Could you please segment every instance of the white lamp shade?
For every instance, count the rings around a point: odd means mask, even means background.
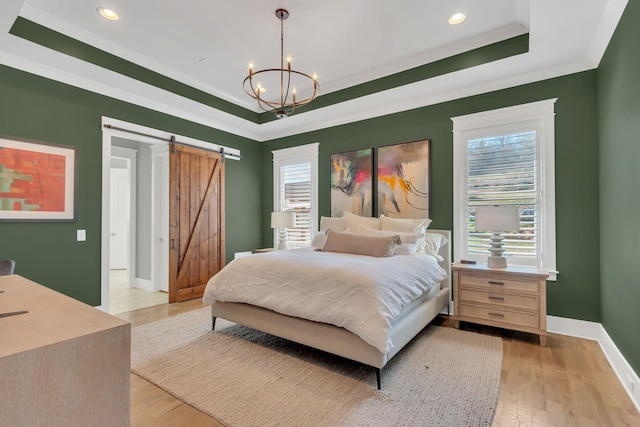
[[[296,216],[294,211],[284,211],[280,212],[272,212],[271,217],[271,228],[295,228],[296,224]]]
[[[517,206],[513,206],[503,205],[505,206],[481,207],[477,207],[475,214],[475,230],[478,231],[500,232],[509,231],[515,231],[520,229],[519,212]]]

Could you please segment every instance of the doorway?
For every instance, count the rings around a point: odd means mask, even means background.
[[[167,150],[151,149],[156,145],[141,141],[133,137],[129,139],[114,137],[111,142],[110,195],[109,209],[110,221],[109,305],[108,310],[112,315],[168,302],[168,287],[167,278],[153,273],[169,269],[166,258],[153,259],[154,253],[153,248],[158,240],[166,240],[166,236],[156,234],[162,233],[162,229],[154,230],[154,224],[161,223],[168,210],[168,199],[156,200],[168,187],[167,171],[157,170],[168,167],[161,161],[163,153],[167,158]]]
[[[111,228],[111,150],[121,140],[134,141],[138,146],[136,161],[138,171],[136,175],[151,180],[154,185],[147,190],[139,191],[140,183],[130,190],[137,192],[136,201],[132,202],[131,210],[136,210],[138,218],[145,215],[140,213],[140,207],[151,207],[144,223],[145,227],[140,227],[141,221],[130,221],[131,241],[136,241],[135,248],[130,244],[128,276],[135,274],[129,283],[134,283],[139,288],[148,285],[151,290],[158,291],[167,281],[170,294],[172,287],[172,279],[170,275],[169,244],[170,205],[169,188],[170,175],[169,170],[169,143],[176,141],[175,147],[182,145],[201,148],[219,153],[224,164],[224,159],[240,160],[240,150],[183,136],[173,135],[166,132],[107,117],[102,117],[102,210],[101,233],[101,304],[98,308],[104,311],[109,311],[110,302]],[[140,146],[150,151],[150,166],[146,173],[139,170],[144,168]],[[191,278],[192,269],[183,269],[183,261],[189,258],[185,252],[176,264],[185,277],[187,272]],[[222,243],[217,259],[224,261],[224,243]],[[220,227],[221,242],[224,241],[224,227]],[[148,245],[145,250],[140,250],[140,241]],[[188,241],[197,242],[188,238],[186,250],[193,251],[189,246]],[[151,259],[149,264],[142,261],[145,256]],[[224,189],[224,181],[220,181],[219,188]],[[146,197],[148,202],[141,202]],[[145,233],[147,237],[139,237]],[[149,271],[145,271],[148,265]]]

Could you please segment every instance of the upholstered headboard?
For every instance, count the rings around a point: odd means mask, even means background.
[[[451,267],[452,257],[451,234],[451,230],[426,229],[426,233],[436,233],[441,234],[447,239],[447,243],[440,248],[439,254],[444,259],[439,264],[447,271],[448,277],[441,282],[441,288],[449,288],[449,299],[450,305],[452,300],[452,286]]]

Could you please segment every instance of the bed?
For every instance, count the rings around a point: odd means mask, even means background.
[[[259,263],[256,272],[268,264],[275,264],[280,256],[294,259],[311,256],[335,257],[331,254],[314,252],[311,248],[306,255],[303,250],[282,251],[278,254],[270,253],[253,255],[242,259],[243,264],[234,261],[225,268],[222,280],[215,275],[209,282],[203,298],[204,303],[211,306],[212,327],[215,331],[215,322],[218,317],[267,333],[371,366],[375,369],[378,389],[381,389],[381,370],[393,357],[441,312],[449,310],[451,299],[451,289],[450,268],[451,258],[449,230],[427,230],[427,234],[444,236],[444,245],[438,249],[439,259],[425,255],[419,260],[432,262],[447,274],[439,273],[437,283],[422,291],[412,290],[411,301],[405,300],[392,316],[387,313],[382,332],[373,336],[366,331],[361,331],[342,318],[325,320],[323,316],[330,310],[322,310],[321,315],[306,316],[305,308],[293,298],[291,312],[283,308],[282,298],[272,298],[272,292],[264,292],[259,303],[250,303],[251,298],[239,297],[235,288],[246,287],[249,293],[261,293],[242,277],[251,262]],[[377,265],[406,259],[416,265],[416,260],[413,255],[392,256],[386,259],[344,254],[347,263],[360,262],[365,258],[371,258],[371,270]],[[233,271],[235,263],[236,278],[228,279],[225,292],[224,278],[227,271]],[[310,299],[307,294],[308,304],[312,305],[322,300],[323,295],[317,295]],[[278,277],[269,279],[286,289],[286,284],[280,284]],[[306,265],[304,269],[313,268]],[[329,271],[327,275],[336,273]],[[321,294],[323,288],[318,287]],[[381,333],[386,340],[380,338]],[[411,281],[407,278],[401,281]]]

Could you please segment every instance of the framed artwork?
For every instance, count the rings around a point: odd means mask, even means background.
[[[430,139],[418,141],[379,147],[377,151],[377,194],[378,214],[398,218],[430,218]]]
[[[365,149],[330,155],[330,167],[331,187],[330,191],[331,209],[331,217],[341,217],[345,211],[362,216],[373,216],[373,202],[372,177],[373,165],[372,148]]]
[[[77,148],[21,139],[0,137],[0,221],[63,221],[72,222],[76,221],[77,163]]]

